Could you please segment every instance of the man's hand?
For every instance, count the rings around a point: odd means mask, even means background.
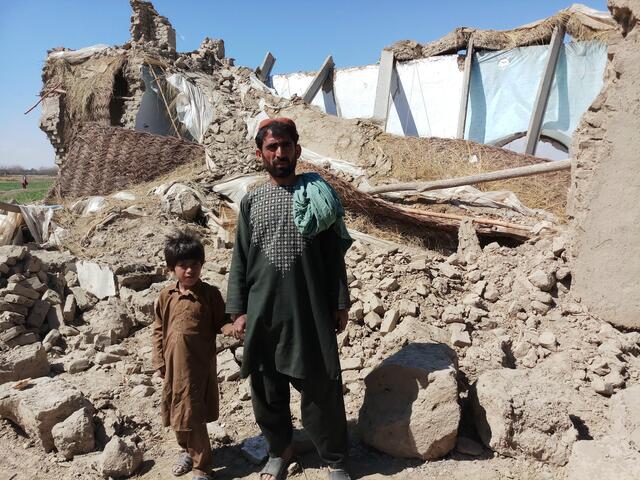
[[[348,320],[348,311],[347,309],[343,309],[341,310],[337,310],[336,313],[336,333],[338,333],[342,332],[346,328]]]
[[[233,323],[233,331],[232,333],[234,338],[241,340],[245,339],[244,338],[246,326],[246,313],[241,315],[237,316]]]
[[[166,367],[164,366],[163,366],[156,370],[155,375],[161,378],[162,379],[164,379],[166,371]]]

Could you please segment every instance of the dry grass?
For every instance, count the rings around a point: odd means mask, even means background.
[[[381,142],[383,151],[393,160],[390,176],[402,182],[446,179],[471,175],[503,169],[535,164],[543,161],[535,157],[518,154],[505,149],[463,140],[432,138],[398,137],[390,135],[380,135],[376,141]],[[545,174],[474,185],[482,191],[508,190],[514,192],[525,205],[531,208],[549,210],[561,220],[565,218],[565,211],[570,175],[566,170]],[[385,178],[385,184],[390,180]],[[470,163],[470,159],[477,160]]]

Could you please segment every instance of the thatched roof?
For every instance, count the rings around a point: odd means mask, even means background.
[[[69,149],[66,160],[60,169],[56,183],[49,193],[49,199],[58,197],[71,198],[90,195],[105,195],[150,180],[167,173],[179,166],[194,162],[204,163],[204,147],[175,137],[161,136],[91,122],[77,125],[69,144]]]
[[[405,61],[445,54],[454,54],[467,48],[467,44],[473,35],[474,41],[474,48],[488,50],[506,50],[518,47],[549,43],[555,27],[562,26],[573,39],[578,41],[599,40],[605,41],[617,28],[617,24],[609,14],[591,9],[580,4],[574,4],[570,8],[561,11],[549,18],[509,30],[485,30],[466,27],[457,28],[438,40],[425,44],[421,44],[411,40],[398,41],[385,49],[394,52],[395,58],[400,61]]]

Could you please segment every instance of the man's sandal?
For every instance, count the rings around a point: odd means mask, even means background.
[[[283,480],[286,476],[288,464],[292,461],[290,460],[286,460],[281,457],[272,457],[270,455],[263,469],[259,473],[259,478],[262,480],[264,476],[269,475],[273,476],[277,480]]]
[[[351,480],[350,476],[345,469],[341,468],[336,468],[338,469],[329,469],[328,472],[328,479],[331,480]]]
[[[192,459],[187,452],[183,451],[178,456],[172,468],[172,474],[175,476],[181,476],[191,471],[193,467],[193,463]]]

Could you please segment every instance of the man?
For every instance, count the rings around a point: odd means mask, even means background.
[[[317,176],[315,185],[331,192],[336,203],[331,211],[338,218],[329,228],[319,227],[310,235],[300,234],[300,219],[309,220],[298,208],[316,200],[293,201],[312,187],[307,176],[296,176],[295,168],[301,153],[296,126],[291,119],[280,118],[261,122],[256,138],[257,154],[269,176],[269,181],[246,195],[242,200],[228,287],[226,311],[234,317],[234,335],[245,339],[241,376],[251,376],[252,400],[255,418],[269,444],[269,459],[260,475],[262,480],[278,480],[284,476],[292,455],[292,425],[289,402],[290,383],[301,393],[302,422],[323,460],[329,467],[329,479],[346,480],[350,478],[345,469],[348,446],[347,433],[336,333],[344,329],[348,319],[349,298],[344,261],[345,229],[341,218],[342,208],[332,188]],[[328,223],[317,218],[316,226]]]

